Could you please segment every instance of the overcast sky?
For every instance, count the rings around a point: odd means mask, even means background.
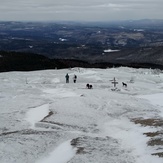
[[[147,18],[154,19],[163,19],[163,0],[0,0],[0,20],[17,20],[30,21],[28,20],[37,21],[47,21],[64,20],[85,21],[103,21],[118,20],[139,19],[143,19]]]

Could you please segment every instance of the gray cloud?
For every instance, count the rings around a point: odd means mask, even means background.
[[[37,20],[41,21],[48,20],[73,20],[96,21],[105,21],[114,20],[139,19],[150,18],[163,19],[163,14],[162,10],[163,2],[162,0],[81,0],[42,0],[0,0],[1,5],[0,6],[0,20]]]

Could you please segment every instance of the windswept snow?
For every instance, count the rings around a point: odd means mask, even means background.
[[[158,157],[157,153],[163,153],[163,148],[161,144],[163,139],[162,130],[163,106],[162,100],[163,94],[163,74],[161,71],[148,69],[136,69],[124,67],[119,68],[101,69],[91,69],[77,68],[57,70],[36,71],[30,72],[12,72],[0,73],[0,121],[0,163],[68,163],[134,163],[163,163],[163,157]],[[135,123],[134,119],[139,120],[160,120],[159,125],[143,125]],[[158,139],[161,143],[149,147],[148,141]],[[65,75],[68,73],[70,77],[70,83],[65,83]],[[86,83],[92,84],[94,89],[86,89]],[[75,73],[77,76],[77,83],[73,83],[73,77]],[[115,89],[112,82],[114,78],[118,83]],[[126,83],[128,87],[122,87],[122,82]],[[148,133],[151,137],[143,133]]]
[[[106,134],[106,135],[110,135],[110,136],[115,138],[121,141],[123,147],[126,149],[130,150],[131,155],[135,155],[136,161],[135,159],[135,163],[144,163],[148,161],[150,163],[159,162],[162,161],[157,158],[154,158],[150,155],[149,154],[150,149],[152,153],[152,149],[146,146],[145,145],[148,140],[148,138],[143,136],[144,131],[145,132],[147,132],[151,129],[147,128],[141,128],[137,127],[127,119],[126,118],[122,118],[120,119],[113,119],[112,121],[105,124],[104,127]]]
[[[76,152],[75,149],[74,150],[70,143],[70,141],[67,141],[61,144],[51,153],[50,154],[48,157],[49,158],[44,158],[39,161],[35,162],[38,163],[66,163],[74,156]]]
[[[29,108],[31,109],[26,113],[26,121],[28,121],[31,125],[32,129],[35,125],[35,123],[40,121],[45,117],[48,115],[49,111],[49,105],[47,104],[33,108]]]
[[[160,114],[163,118],[163,93],[157,93],[157,94],[143,95],[142,95],[138,97],[143,98],[148,100],[152,103],[150,104],[156,105],[161,107],[160,110],[161,114]]]

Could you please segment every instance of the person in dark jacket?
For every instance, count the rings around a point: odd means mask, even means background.
[[[66,83],[69,83],[69,77],[68,72],[65,77],[66,79]]]

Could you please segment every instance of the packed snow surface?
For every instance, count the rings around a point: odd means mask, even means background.
[[[136,69],[124,67],[119,68],[97,69],[91,69],[77,68],[57,70],[50,70],[27,72],[12,72],[0,73],[0,121],[0,163],[109,163],[163,163],[163,158],[153,154],[163,152],[163,148],[161,145],[149,146],[148,143],[151,138],[147,136],[143,133],[162,132],[162,126],[144,126],[134,123],[133,119],[158,119],[162,120],[163,116],[163,74],[160,70],[142,69]],[[68,73],[70,77],[69,83],[66,83],[65,75]],[[77,76],[77,82],[73,84],[73,77],[75,73]],[[91,84],[94,89],[87,89],[85,84]],[[163,140],[162,133],[156,137]],[[127,87],[122,86],[122,82],[126,83]],[[116,81],[116,87],[114,87],[114,77]]]

